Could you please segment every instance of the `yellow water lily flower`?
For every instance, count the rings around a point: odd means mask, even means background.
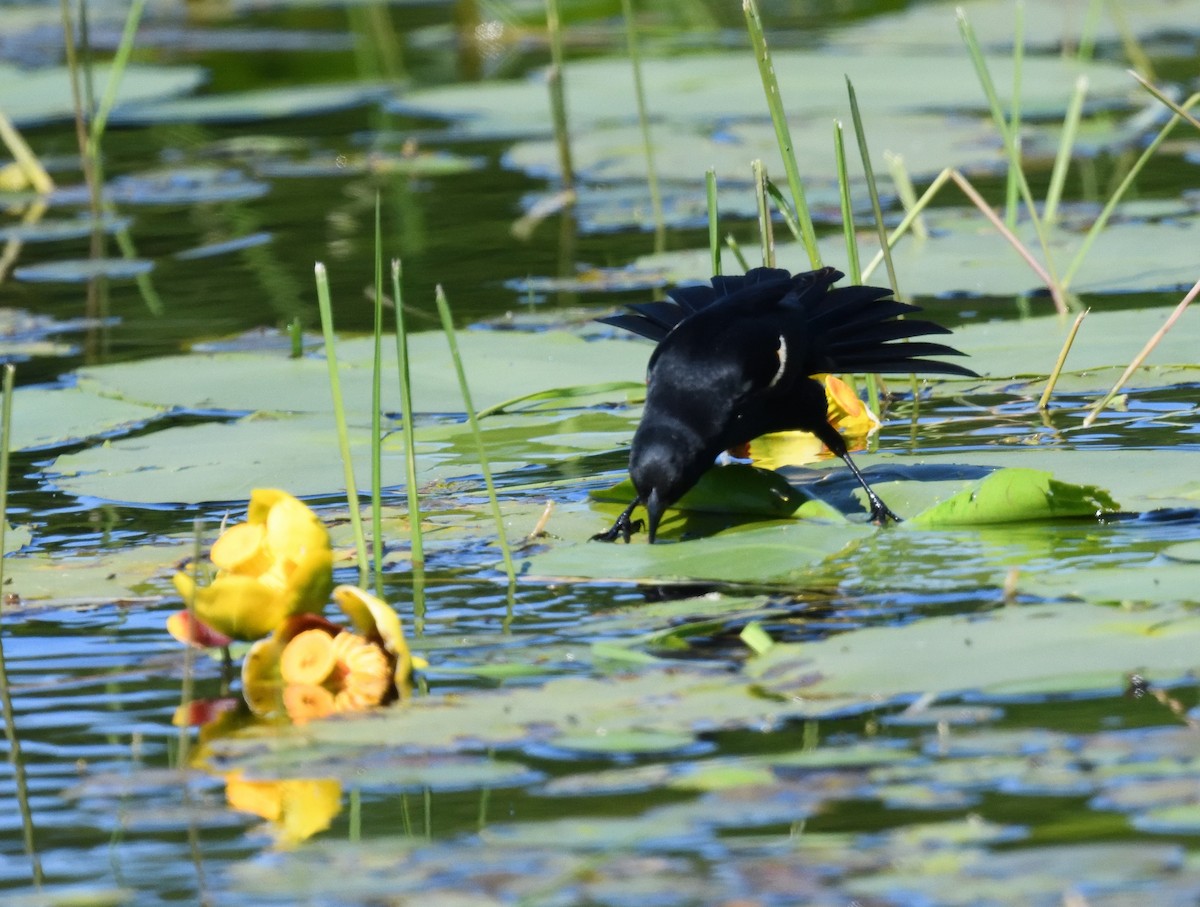
[[[198,588],[190,572],[181,570],[172,580],[179,594],[195,611],[197,618],[209,627],[236,639],[256,640],[272,632],[293,614],[321,612],[332,588],[333,555],[327,529],[307,506],[284,491],[258,488],[252,492],[247,521],[230,527],[215,541],[210,556],[218,571],[211,585]]]
[[[852,387],[834,375],[816,375],[815,378],[824,384],[828,402],[827,417],[831,425],[842,433],[850,450],[858,450],[864,447],[868,436],[879,426],[879,420],[859,398]],[[763,436],[748,444],[748,453],[756,465],[771,469],[786,465],[797,465],[817,460],[824,451],[824,444],[812,434],[800,431],[788,431]],[[738,455],[745,456],[747,451],[739,451]]]

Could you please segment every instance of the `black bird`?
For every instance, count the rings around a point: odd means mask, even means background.
[[[827,420],[827,401],[823,385],[810,376],[822,373],[935,373],[977,376],[966,367],[923,357],[963,354],[947,345],[925,341],[895,343],[913,337],[951,332],[933,322],[898,318],[920,308],[891,299],[891,290],[867,286],[831,287],[845,275],[831,267],[792,275],[786,270],[762,267],[740,276],[714,276],[710,285],[675,289],[668,300],[630,305],[631,312],[598,319],[658,342],[649,361],[644,414],[632,440],[629,472],[638,495],[608,531],[592,537],[597,540],[627,539],[641,524],[629,518],[639,503],[647,509],[649,541],[653,542],[664,511],[697,483],[721,452],[747,443],[764,434],[788,430],[810,431],[845,462],[867,494],[874,522],[900,521],[871,488],[849,456],[845,442]]]

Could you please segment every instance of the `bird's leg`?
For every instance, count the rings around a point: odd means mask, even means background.
[[[865,477],[852,460],[845,443],[839,432],[826,422],[814,431],[817,436],[829,449],[843,460],[865,492],[868,498],[872,521],[880,525],[886,525],[889,521],[898,523],[902,520],[890,509],[870,486]]]
[[[592,536],[591,540],[596,541],[615,542],[619,536],[628,543],[632,534],[639,531],[643,528],[643,521],[630,519],[632,512],[642,502],[639,496],[622,512],[609,530]]]

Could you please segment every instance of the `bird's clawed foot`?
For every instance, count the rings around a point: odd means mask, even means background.
[[[628,544],[632,534],[643,530],[645,523],[641,520],[631,520],[630,517],[633,510],[640,503],[640,499],[635,501],[624,510],[614,523],[612,527],[604,532],[599,533],[591,537],[591,541],[615,542],[618,538],[622,538]]]
[[[890,523],[899,523],[903,520],[898,516],[876,495],[872,495],[870,500],[871,510],[871,521],[880,526],[886,526]]]

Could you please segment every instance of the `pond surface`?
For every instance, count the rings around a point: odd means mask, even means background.
[[[90,258],[88,207],[70,106],[57,4],[9,4],[0,41],[0,102],[58,184],[45,214],[29,219],[28,194],[5,196],[0,356],[18,364],[5,564],[4,670],[11,699],[0,871],[5,904],[465,904],[1164,905],[1200,903],[1200,665],[1197,315],[1190,310],[1091,428],[1082,419],[1194,281],[1200,132],[1182,123],[1155,152],[1076,274],[1072,303],[1091,307],[1048,413],[1034,406],[1068,328],[1031,269],[951,187],[930,211],[931,239],[896,247],[899,284],[948,327],[983,379],[893,384],[880,428],[858,460],[907,524],[885,531],[867,525],[847,472],[824,456],[780,474],[829,509],[816,519],[727,512],[672,515],[664,546],[586,544],[615,514],[647,351],[588,320],[707,271],[704,169],[718,170],[722,224],[755,264],[758,244],[749,160],[762,156],[782,187],[783,173],[738,5],[654,3],[638,12],[667,228],[657,251],[619,6],[572,2],[563,11],[578,204],[564,209],[546,87],[537,75],[550,58],[543,8],[536,5],[235,3],[150,5],[103,146],[114,277],[93,283],[69,275]],[[417,456],[428,564],[413,570],[393,350],[386,353],[382,592],[402,615],[412,648],[427,661],[412,700],[360,718],[280,728],[225,702],[199,730],[182,720],[181,702],[237,696],[237,682],[217,659],[187,656],[166,631],[175,567],[244,513],[251,488],[278,485],[306,499],[346,553],[353,545],[320,343],[313,262],[329,271],[359,487],[368,488],[370,341],[351,336],[371,329],[377,197],[385,258],[401,256],[410,330],[433,331],[439,283],[455,312],[477,408],[546,389],[593,385],[589,393],[514,406],[480,423],[521,577],[509,587],[443,337],[413,336]],[[902,214],[882,154],[900,149],[920,192],[947,166],[958,166],[996,207],[1005,203],[1004,156],[947,4],[764,4],[763,11],[827,263],[843,261],[830,122],[850,119],[841,75],[855,79],[891,225]],[[1051,245],[1061,274],[1102,205],[1171,114],[1123,73],[1134,37],[1158,83],[1196,90],[1200,4],[1145,3],[1118,22],[1082,3],[1026,10],[1025,145],[1033,194],[1042,200],[1079,65],[1092,86]],[[958,493],[979,502],[991,475],[1042,483],[1037,503],[1004,521],[924,517]],[[967,4],[1007,100],[1014,25],[1010,3]],[[90,5],[89,40],[105,60],[119,41],[124,4]],[[852,176],[864,263],[875,248],[865,184]],[[803,250],[780,241],[780,266],[808,268]],[[287,359],[291,323],[305,331],[306,357]],[[337,563],[338,582],[358,582],[351,555]],[[1095,55],[1074,62],[1081,36]]]

